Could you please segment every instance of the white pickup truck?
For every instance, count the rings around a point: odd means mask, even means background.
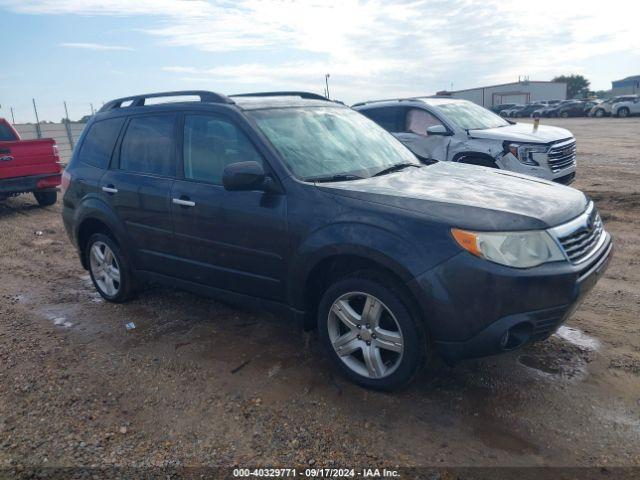
[[[445,98],[421,97],[417,98],[365,102],[354,104],[353,108],[371,119],[393,134],[419,158],[424,161],[452,161],[508,170],[566,184],[574,180],[576,168],[576,143],[572,134],[567,129],[543,125],[536,127],[529,123],[517,123],[507,120],[476,104],[465,100]]]

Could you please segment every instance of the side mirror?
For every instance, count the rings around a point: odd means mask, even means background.
[[[449,135],[449,133],[445,126],[441,124],[437,124],[439,125],[435,125],[428,127],[426,131],[427,135]]]
[[[227,165],[223,172],[223,185],[226,190],[233,191],[265,190],[265,185],[266,175],[262,165],[254,161],[248,161],[244,162],[239,162]]]

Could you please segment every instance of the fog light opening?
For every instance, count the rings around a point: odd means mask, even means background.
[[[502,350],[507,351],[516,349],[528,342],[531,337],[533,329],[532,325],[529,323],[523,322],[512,327],[504,333],[500,340],[500,346]]]

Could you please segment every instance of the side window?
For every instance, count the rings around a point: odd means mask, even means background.
[[[393,107],[387,107],[385,108],[378,108],[362,110],[360,112],[375,122],[389,132],[398,132],[402,130],[399,126],[398,117],[399,117],[400,109]]]
[[[83,163],[103,169],[107,167],[109,162],[120,130],[124,122],[124,118],[120,117],[96,122],[92,124],[84,139],[78,155],[79,160]]]
[[[175,173],[175,143],[174,139],[175,115],[148,115],[150,116],[133,117],[129,123],[120,150],[120,169],[132,172],[153,174],[172,177]]]
[[[263,164],[262,158],[243,132],[231,122],[214,116],[194,115],[185,115],[183,152],[184,174],[185,178],[221,185],[224,168],[229,164],[246,161],[255,161]]]
[[[443,123],[429,112],[421,109],[412,109],[408,111],[406,119],[406,130],[409,132],[424,136],[426,135],[427,128],[436,125],[440,125]]]

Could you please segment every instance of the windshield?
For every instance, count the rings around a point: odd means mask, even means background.
[[[458,101],[454,102],[444,102],[433,105],[444,113],[447,119],[462,129],[469,130],[494,128],[507,126],[509,123],[501,117],[490,111],[472,102],[467,102]]]
[[[260,129],[279,152],[287,166],[296,177],[309,181],[322,177],[344,176],[369,177],[387,168],[400,164],[411,164],[420,165],[415,156],[394,137],[375,123],[362,115],[350,109],[337,107],[306,107],[302,108],[271,109],[248,112],[256,121]]]

